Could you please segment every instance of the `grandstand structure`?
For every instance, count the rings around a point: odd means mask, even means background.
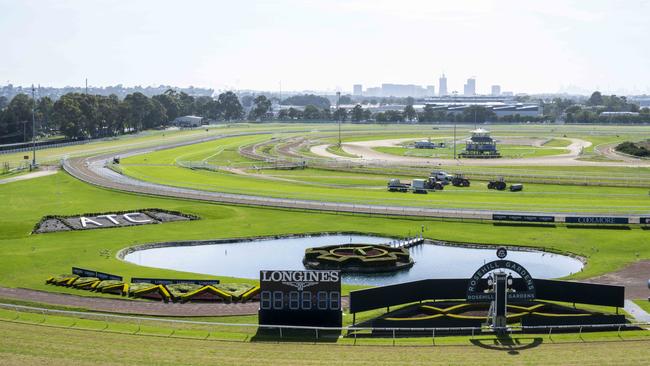
[[[480,128],[471,131],[471,137],[466,142],[466,147],[458,156],[462,158],[500,158],[501,156],[497,148],[496,142],[490,135],[490,131]]]

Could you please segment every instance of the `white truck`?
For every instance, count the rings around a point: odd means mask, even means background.
[[[440,181],[441,182],[445,185],[449,184],[453,178],[453,176],[449,174],[444,171],[433,171],[431,174],[431,178],[435,178],[436,181]]]
[[[418,193],[427,194],[428,192],[428,187],[427,180],[423,179],[413,179],[411,187],[413,193]]]

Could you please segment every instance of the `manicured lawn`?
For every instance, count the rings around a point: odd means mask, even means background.
[[[498,145],[498,150],[504,158],[527,158],[558,155],[568,152],[565,149],[549,147],[537,147],[522,145],[507,145]],[[401,147],[377,147],[373,149],[376,151],[393,155],[429,158],[434,158],[453,159],[453,146],[448,145],[446,148],[426,149],[420,149]],[[464,148],[464,144],[458,144],[456,148],[459,154]]]
[[[516,193],[488,190],[485,182],[474,182],[470,188],[459,188],[448,186],[444,190],[426,195],[402,194],[386,191],[387,180],[394,177],[412,179],[398,175],[384,175],[384,181],[377,180],[378,175],[357,174],[353,175],[336,172],[322,173],[312,170],[290,172],[286,171],[279,172],[282,177],[292,176],[293,182],[281,182],[230,173],[188,169],[175,166],[139,165],[131,165],[127,162],[121,166],[124,173],[138,179],[175,186],[223,192],[249,194],[287,198],[378,204],[451,208],[465,208],[559,212],[591,212],[627,214],[648,212],[650,197],[644,188],[593,187],[558,185],[526,184],[523,192]],[[367,185],[367,188],[356,188],[349,186]]]
[[[583,272],[575,274],[572,278],[584,278],[615,270],[639,258],[650,259],[650,247],[641,244],[647,242],[648,232],[635,227],[628,230],[575,229],[562,226],[554,227],[498,226],[486,223],[453,222],[328,214],[222,205],[130,195],[96,188],[80,182],[64,173],[51,176],[3,185],[0,189],[0,244],[4,250],[0,260],[0,286],[25,287],[96,296],[89,292],[45,285],[44,280],[51,275],[69,272],[72,265],[113,273],[126,277],[197,276],[192,274],[142,267],[116,259],[113,255],[123,248],[138,244],[162,241],[260,236],[296,233],[351,231],[390,236],[398,236],[417,231],[424,224],[426,237],[452,241],[537,246],[576,253],[588,257],[588,263]],[[69,215],[91,212],[105,212],[142,209],[159,208],[180,211],[200,216],[202,220],[135,227],[29,235],[30,231],[42,216],[54,214]],[[244,280],[218,277],[224,282],[255,282]],[[351,287],[343,286],[346,291]]]
[[[339,364],[374,365],[408,364],[445,365],[453,364],[490,365],[530,364],[563,365],[571,364],[588,365],[614,364],[619,365],[640,365],[650,363],[650,343],[643,334],[623,334],[624,343],[615,334],[583,334],[581,338],[574,334],[553,336],[551,341],[547,335],[530,335],[499,341],[493,337],[478,337],[471,341],[466,336],[463,340],[438,338],[433,346],[430,339],[398,339],[393,347],[391,339],[360,339],[354,347],[351,339],[340,339],[313,344],[307,336],[300,342],[258,342],[242,335],[225,338],[226,334],[203,330],[197,331],[178,329],[172,334],[169,329],[163,330],[144,326],[135,334],[139,327],[128,324],[108,324],[108,329],[100,331],[106,323],[94,324],[88,321],[67,321],[57,324],[48,322],[49,326],[16,323],[1,321],[0,358],[8,364],[35,365],[103,364],[110,365],[145,364],[168,365],[188,364],[197,365],[276,364],[289,365],[326,365]],[[72,323],[74,327],[85,327],[92,330],[67,329],[54,326],[69,327]]]

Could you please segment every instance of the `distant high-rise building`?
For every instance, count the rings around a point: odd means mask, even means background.
[[[360,84],[354,84],[353,87],[353,95],[357,96],[361,96],[363,94],[362,89],[362,85]]]
[[[501,94],[501,89],[500,85],[492,85],[491,88],[491,95],[494,96],[500,96]]]
[[[464,95],[467,96],[472,96],[476,95],[476,83],[475,78],[469,78],[464,86]]]
[[[420,86],[411,84],[391,84],[385,83],[381,85],[382,92],[382,96],[387,97],[413,97],[415,98],[424,96],[427,90]]]
[[[443,73],[442,75],[439,79],[439,95],[441,96],[445,96],[448,94],[447,87],[447,79],[445,75]]]
[[[432,85],[428,85],[426,88],[426,96],[430,97],[435,96],[435,86]]]
[[[370,87],[366,89],[366,93],[364,93],[368,96],[374,96],[378,97],[382,96],[382,88],[380,87]]]

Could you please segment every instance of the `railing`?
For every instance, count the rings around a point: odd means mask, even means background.
[[[277,331],[276,335],[270,337],[281,339],[287,337],[287,333],[291,331],[302,331],[312,332],[315,340],[319,339],[329,332],[344,333],[347,338],[353,338],[355,344],[358,336],[367,336],[363,332],[379,332],[389,336],[381,338],[392,338],[394,343],[397,336],[402,337],[406,333],[417,333],[421,338],[423,334],[430,335],[433,342],[435,342],[435,338],[447,334],[474,336],[490,334],[547,334],[549,338],[556,332],[578,332],[580,338],[584,331],[616,330],[621,338],[621,330],[632,329],[648,331],[650,323],[641,322],[617,324],[567,325],[545,326],[523,326],[517,325],[495,330],[485,327],[437,327],[415,328],[367,327],[354,326],[332,327],[295,326],[283,325],[264,325],[245,323],[234,323],[199,321],[138,316],[53,309],[13,304],[0,303],[0,308],[15,312],[16,316],[12,319],[0,319],[7,321],[20,321],[21,313],[39,314],[44,318],[36,323],[42,324],[46,322],[48,315],[69,317],[100,321],[105,323],[105,327],[97,330],[108,331],[111,321],[118,322],[128,322],[138,326],[132,334],[140,333],[143,323],[149,322],[163,324],[172,327],[192,325],[210,328],[224,327],[228,329],[244,328],[251,331],[266,330]],[[74,328],[78,322],[76,322],[66,328]],[[172,333],[168,336],[173,336],[176,328],[172,328]],[[206,339],[210,337],[210,333],[207,334]],[[301,339],[308,339],[303,335]]]

